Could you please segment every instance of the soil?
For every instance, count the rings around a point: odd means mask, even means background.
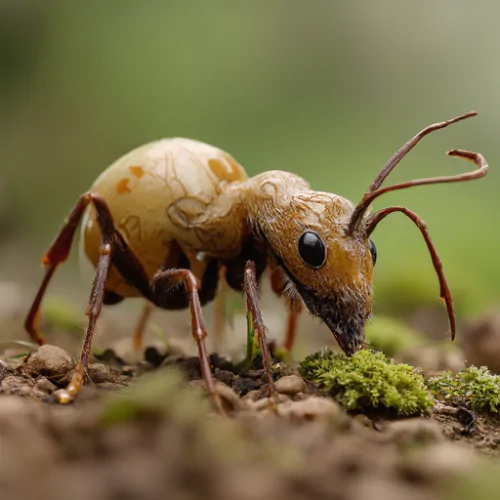
[[[268,396],[268,388],[263,370],[238,371],[222,357],[212,355],[213,371],[226,415],[219,414],[204,390],[198,358],[186,355],[162,353],[155,347],[146,348],[142,361],[128,365],[111,348],[102,353],[89,368],[90,381],[71,405],[54,404],[53,392],[68,383],[75,361],[62,349],[49,345],[27,355],[15,356],[13,351],[6,352],[0,359],[0,498],[12,500],[34,498],[38,500],[179,499],[249,500],[284,499],[448,499],[453,486],[481,462],[480,457],[494,457],[500,453],[499,418],[489,415],[477,415],[466,409],[438,404],[430,417],[399,419],[377,413],[370,415],[348,414],[334,401],[298,375],[296,366],[277,362],[273,375],[279,394],[274,408]],[[139,410],[105,421],[113,396],[135,387],[146,401],[134,403]],[[168,385],[149,396],[138,384],[157,374],[167,381],[173,368],[181,372],[185,380],[177,390]],[[197,396],[195,405],[185,399],[190,393]]]

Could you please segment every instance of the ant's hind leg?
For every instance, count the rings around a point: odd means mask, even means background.
[[[88,193],[81,197],[56,240],[47,253],[44,259],[50,264],[49,270],[54,269],[57,264],[64,260],[67,256],[76,227],[85,208],[90,203],[94,204],[97,214],[97,219],[101,232],[101,242],[99,252],[99,256],[89,301],[86,312],[88,319],[80,355],[71,380],[66,388],[56,391],[54,395],[59,403],[68,403],[72,401],[83,385],[87,376],[88,365],[91,355],[91,346],[96,323],[101,311],[105,294],[105,285],[111,263],[115,237],[115,229],[111,214],[104,200],[99,195]]]
[[[87,206],[97,194],[87,193],[80,197],[78,201],[66,219],[63,225],[50,247],[42,258],[42,263],[46,268],[45,275],[29,311],[24,324],[25,328],[33,341],[41,345],[45,343],[43,336],[38,330],[36,324],[38,319],[40,307],[48,286],[59,264],[66,261],[70,251],[74,235],[81,218]]]
[[[59,233],[49,249],[43,257],[43,262],[48,268],[44,279],[27,317],[25,325],[32,338],[43,344],[43,339],[38,333],[35,327],[35,322],[43,296],[51,278],[58,265],[67,259],[75,232],[79,222],[87,206],[92,203],[97,213],[97,221],[101,234],[99,257],[86,313],[88,317],[88,322],[85,330],[83,343],[80,354],[72,379],[66,388],[56,391],[54,395],[59,403],[68,403],[72,401],[83,385],[87,376],[87,369],[91,354],[92,341],[97,320],[100,314],[103,303],[115,303],[122,298],[104,290],[111,261],[118,266],[127,266],[136,283],[137,289],[148,291],[148,279],[138,260],[125,243],[115,228],[111,213],[105,201],[100,195],[90,192],[82,195],[68,217]]]

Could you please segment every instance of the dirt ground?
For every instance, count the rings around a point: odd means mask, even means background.
[[[475,414],[466,409],[437,404],[430,417],[397,420],[384,415],[349,415],[332,399],[298,376],[297,366],[276,362],[274,375],[279,401],[274,411],[270,406],[263,370],[238,372],[223,358],[213,355],[211,359],[226,413],[225,417],[218,414],[204,391],[197,358],[176,353],[164,353],[150,346],[137,363],[126,363],[112,350],[105,351],[89,368],[90,381],[72,405],[54,405],[53,391],[67,383],[74,367],[74,359],[61,348],[49,345],[31,353],[22,353],[22,348],[5,350],[0,359],[0,498],[12,500],[34,498],[38,500],[185,499],[249,500],[342,499],[362,500],[467,498],[467,478],[481,468],[485,460],[490,464],[500,452],[500,430],[498,417]]]
[[[186,319],[168,320],[170,329],[178,327],[185,344],[170,343],[170,350],[164,351],[153,334],[137,360],[122,345],[130,345],[131,320],[120,309],[112,319],[101,318],[101,327],[94,346],[100,349],[89,369],[89,382],[71,405],[55,405],[53,392],[69,383],[81,338],[80,317],[73,326],[51,334],[50,325],[43,324],[49,344],[38,350],[11,340],[28,340],[21,326],[28,299],[17,286],[4,282],[0,291],[0,318],[13,314],[13,320],[0,322],[0,499],[15,500],[155,500],[159,499],[276,500],[335,499],[342,500],[497,499],[499,467],[487,474],[483,471],[496,466],[500,449],[500,424],[498,415],[477,414],[465,408],[438,403],[428,417],[399,419],[382,414],[347,414],[336,401],[299,376],[296,364],[275,361],[273,377],[280,396],[274,411],[269,404],[268,389],[263,370],[236,371],[225,355],[210,357],[227,416],[220,416],[205,392],[197,358],[193,356],[193,344],[184,330]],[[494,314],[459,331],[459,339],[487,339],[485,352],[493,359],[494,338],[500,339],[500,314]],[[301,338],[316,339],[313,350],[332,343],[331,333],[303,319]],[[276,317],[266,311],[265,318],[271,332],[277,332],[284,313],[276,308]],[[446,356],[426,351],[438,369]],[[466,355],[480,361],[485,354],[468,349]],[[236,318],[234,329],[245,331],[244,318]],[[417,355],[412,360],[419,368],[425,360]],[[235,351],[243,353],[241,338],[236,343]]]

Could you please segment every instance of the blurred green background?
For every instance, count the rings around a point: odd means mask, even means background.
[[[337,193],[357,202],[383,163],[401,145],[424,126],[475,109],[479,116],[433,134],[418,146],[389,178],[393,182],[429,175],[444,175],[467,170],[471,165],[443,156],[446,150],[458,147],[482,152],[492,167],[486,179],[470,183],[423,187],[390,194],[376,201],[375,209],[395,203],[406,205],[424,218],[443,261],[459,314],[476,314],[499,299],[498,233],[497,214],[500,207],[497,132],[500,121],[500,67],[498,63],[500,5],[494,1],[457,2],[449,0],[350,2],[282,0],[268,1],[148,1],[0,0],[0,186],[1,206],[0,278],[38,284],[41,274],[39,259],[79,194],[85,191],[102,170],[121,155],[143,143],[162,137],[184,136],[214,144],[230,152],[252,175],[270,169],[285,169],[307,177],[314,188]],[[378,308],[408,293],[411,300],[429,299],[437,304],[438,286],[424,241],[411,222],[396,214],[380,225],[374,236],[379,255],[374,286]],[[76,251],[57,279],[76,284]]]

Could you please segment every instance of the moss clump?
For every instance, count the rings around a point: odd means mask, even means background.
[[[351,357],[329,351],[314,354],[306,358],[300,365],[300,371],[303,377],[316,383],[319,388],[329,391],[347,410],[362,410],[385,409],[394,411],[401,416],[412,416],[425,413],[434,406],[434,402],[426,388],[424,378],[413,370],[411,366],[404,364],[395,364],[386,357],[383,353],[370,351],[365,349],[358,352]]]
[[[409,327],[399,320],[386,316],[376,316],[365,328],[366,339],[369,346],[375,350],[384,352],[387,356],[392,357],[401,352],[407,349],[425,345],[425,340],[423,335]]]
[[[500,401],[500,376],[492,374],[487,367],[479,367],[471,366],[459,372],[445,372],[439,376],[430,378],[427,383],[430,390],[437,397],[448,400],[454,403],[461,404],[465,403],[475,410],[480,411],[489,411],[497,414]]]

